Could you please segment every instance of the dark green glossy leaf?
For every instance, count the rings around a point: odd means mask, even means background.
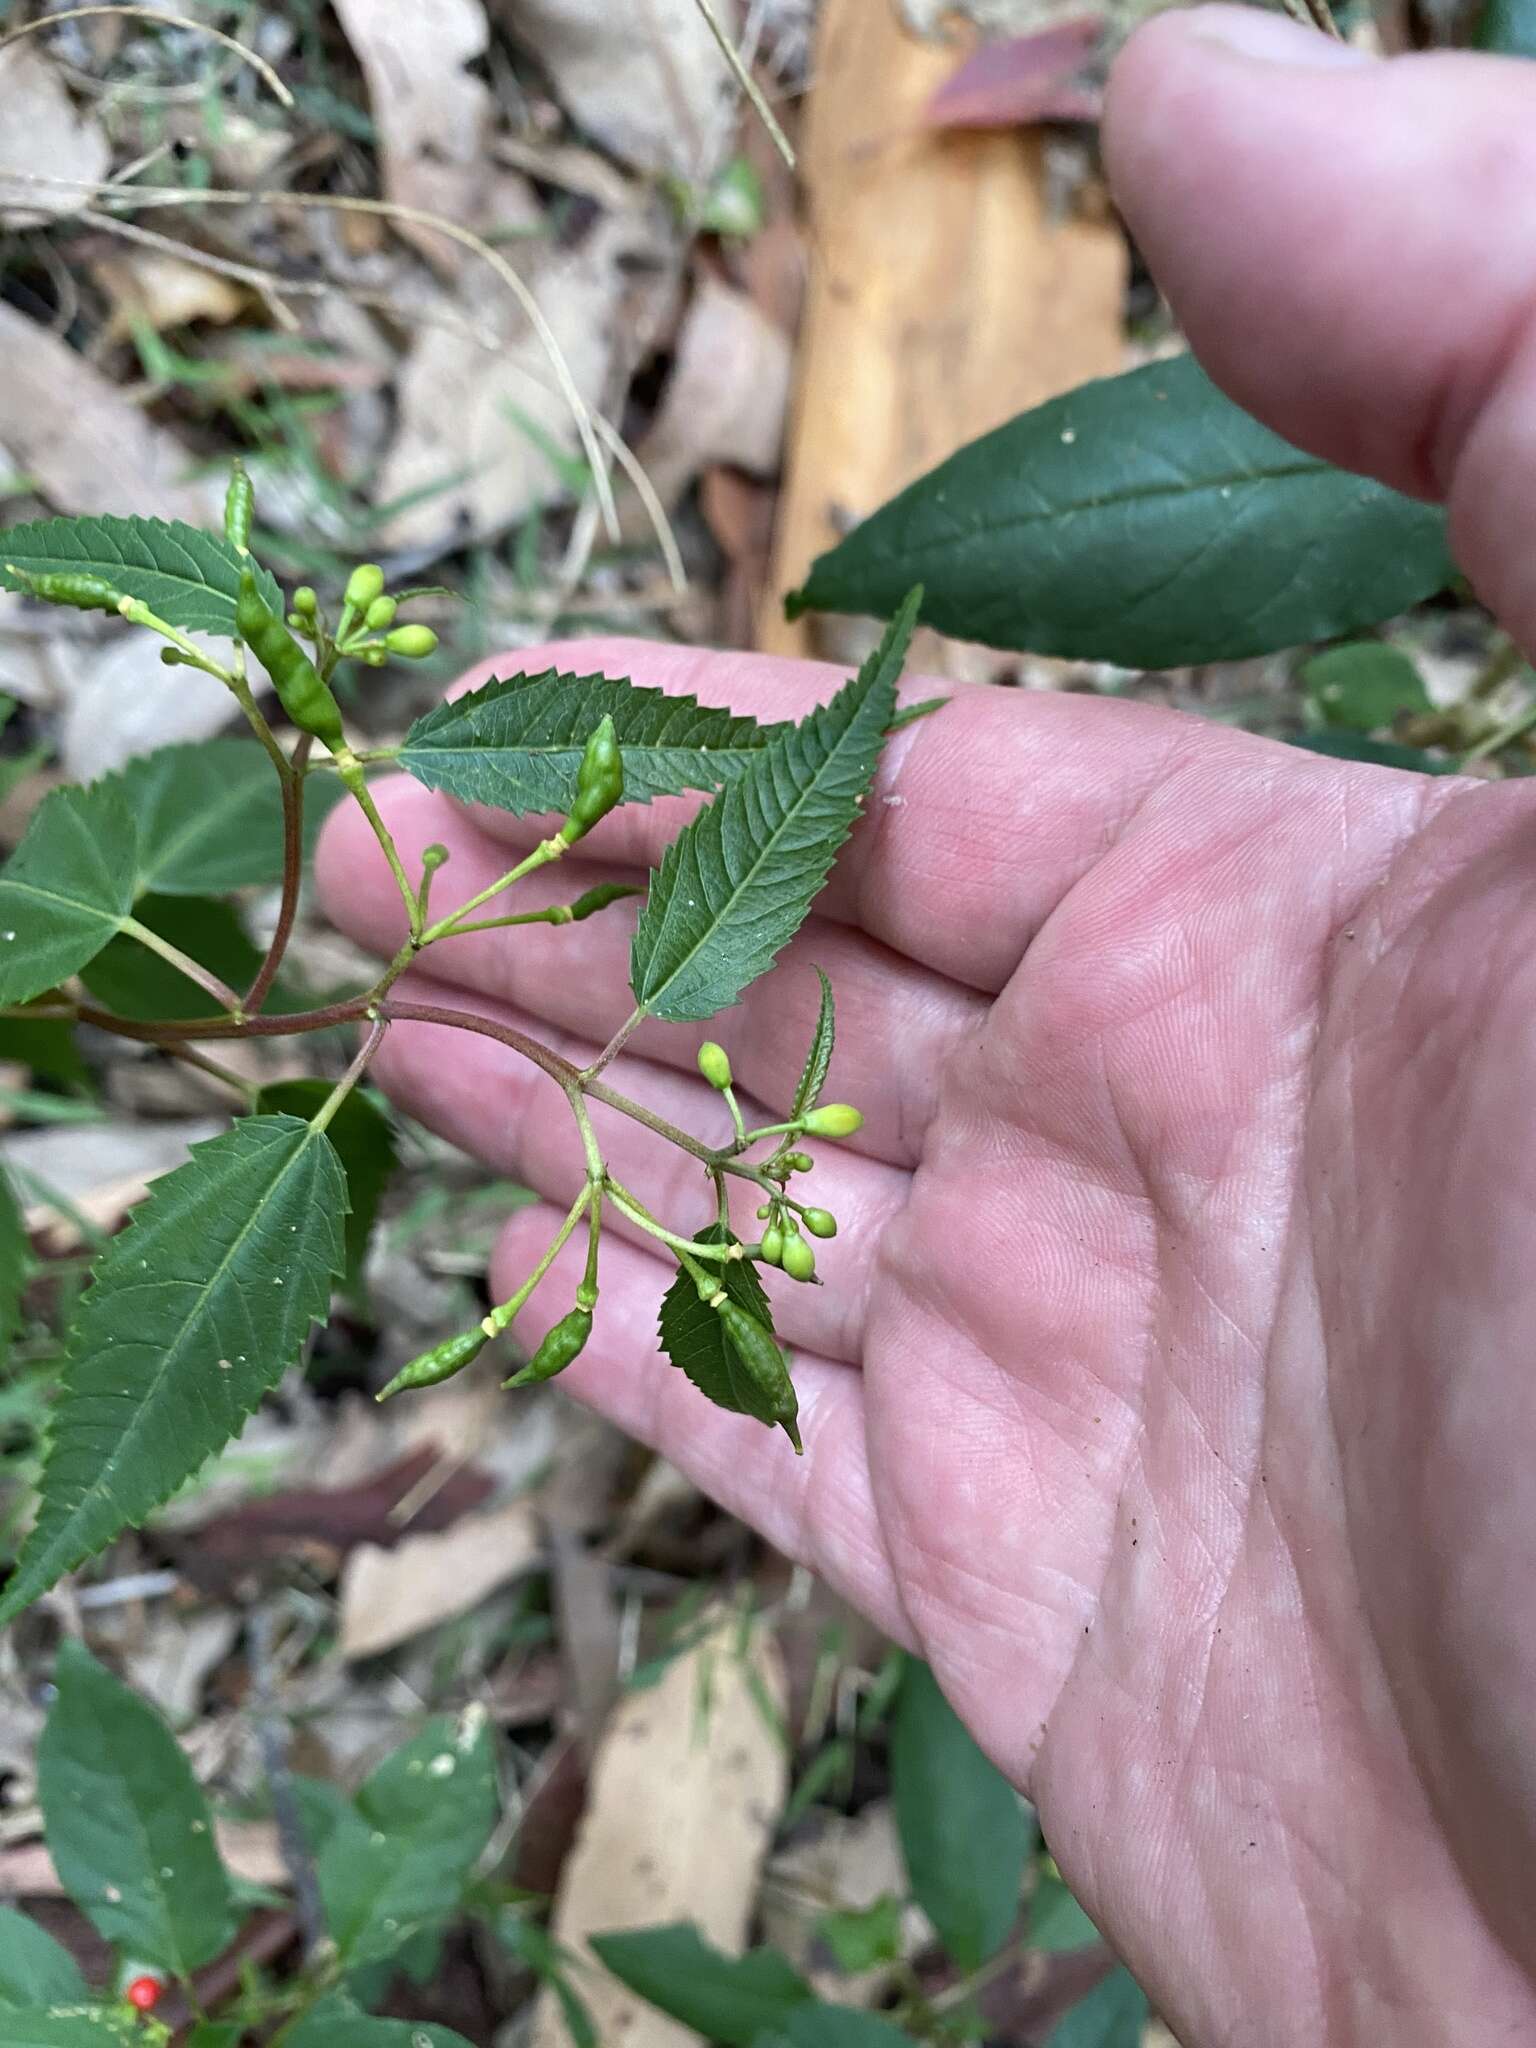
[[[228,1881],[214,1842],[210,1809],[179,1746],[155,1711],[103,1668],[76,1640],[64,1639],[55,1675],[58,1689],[38,1750],[38,1786],[49,1850],[63,1886],[106,1941],[140,1962],[182,1978],[218,1954],[235,1931]]]
[[[653,1014],[673,1020],[703,1019],[736,1001],[748,985],[767,969],[804,920],[856,818],[875,772],[895,703],[895,692],[913,629],[919,593],[913,592],[859,676],[800,725],[778,737],[672,841],[654,875],[632,947],[632,984],[638,1004]]]
[[[240,2048],[246,2031],[239,2023],[206,2021],[195,2025],[191,2033],[186,2037],[185,2048]]]
[[[816,2001],[799,2007],[775,2028],[759,2036],[751,2048],[915,2048],[911,2037],[891,2022],[866,2011]]]
[[[120,1016],[141,1021],[205,1018],[224,1014],[219,1001],[131,933],[117,936],[81,970],[80,977],[95,1000]],[[233,906],[222,899],[179,896],[149,896],[135,905],[134,918],[239,991],[253,981],[261,959]],[[282,998],[275,998],[271,1008],[285,1008]]]
[[[1007,1940],[1018,1915],[1023,1874],[1036,1837],[1031,1815],[1001,1773],[985,1758],[941,1692],[927,1665],[912,1658],[905,1669],[892,1723],[891,1766],[895,1814],[912,1889],[954,1961],[967,1971],[980,1968]]]
[[[237,888],[277,883],[283,871],[283,817],[280,787],[270,758],[254,739],[224,738],[168,747],[129,763],[112,781],[122,790],[139,829],[138,888],[161,895],[217,895]],[[346,793],[333,777],[312,774],[305,783],[305,840],[311,848],[326,815]]]
[[[751,2048],[765,2029],[782,2026],[794,2011],[813,1997],[809,1986],[779,1950],[766,1947],[731,1957],[708,1945],[692,1924],[678,1924],[592,1936],[591,1946],[606,1967],[640,1997],[723,2048]]]
[[[46,2010],[29,2009],[7,2012],[4,2017],[4,2048],[138,2048],[144,2037],[135,2017],[119,2009],[83,2004],[74,2010],[67,2006]]]
[[[127,1527],[139,1524],[238,1432],[266,1392],[297,1359],[310,1326],[328,1312],[332,1280],[341,1270],[347,1184],[329,1139],[290,1117],[260,1117],[195,1147],[187,1164],[160,1179],[101,1256],[74,1323],[50,1428],[38,1519],[0,1603],[1,1625]]]
[[[90,1997],[88,1986],[69,1952],[37,1923],[15,1909],[0,1907],[0,2012],[74,2004]]]
[[[574,797],[585,742],[605,715],[613,717],[623,759],[626,802],[691,790],[714,791],[738,775],[785,726],[760,727],[754,720],[680,696],[597,675],[582,677],[550,670],[489,682],[480,689],[437,706],[414,724],[400,749],[398,765],[428,787],[516,813],[567,811]]]
[[[27,1016],[0,1018],[0,1061],[17,1063],[29,1069],[34,1077],[50,1080],[73,1092],[89,1089],[90,1075],[76,1045],[73,1028],[67,1021]]]
[[[327,1923],[346,1970],[395,1954],[424,1928],[434,1927],[457,1909],[463,1888],[500,1815],[490,1728],[483,1710],[473,1707],[456,1721],[441,1716],[379,1766],[357,1794],[356,1811],[333,1826],[318,1860],[318,1874]]]
[[[1422,679],[1412,660],[1398,648],[1377,639],[1346,643],[1324,651],[1303,664],[1298,676],[1314,714],[1327,725],[1367,733],[1389,726],[1401,711],[1426,712],[1434,708]]]
[[[835,1045],[835,1007],[832,987],[824,971],[819,966],[816,970],[820,984],[821,996],[818,1019],[811,1046],[795,1095],[791,1119],[799,1119],[817,1104],[828,1073]]]
[[[1002,647],[1152,669],[1251,656],[1373,625],[1444,587],[1454,575],[1441,512],[1301,454],[1232,404],[1187,356],[1079,387],[969,444],[877,511],[816,563],[790,607],[888,615],[912,584],[924,584],[923,620],[945,632]]]
[[[124,595],[143,601],[162,621],[181,630],[232,637],[242,562],[228,542],[186,524],[153,519],[96,516],[53,519],[14,526],[0,533],[0,586],[25,591],[25,576],[12,573],[85,573],[103,579]],[[257,569],[258,586],[269,608],[281,612],[282,595],[268,571]],[[175,691],[175,672],[167,672],[164,688]]]
[[[346,1173],[350,1207],[345,1230],[346,1261],[344,1277],[349,1293],[360,1293],[368,1244],[382,1198],[399,1162],[392,1123],[377,1099],[365,1090],[355,1088],[337,1111],[326,1132]],[[256,1105],[260,1114],[286,1113],[307,1120],[315,1115],[332,1093],[330,1084],[320,1080],[302,1079],[272,1084],[262,1090]]]
[[[132,911],[136,884],[136,828],[121,792],[107,782],[88,789],[64,788],[50,794],[34,813],[20,845],[0,876],[0,1005],[26,1002],[75,974],[118,934]]]
[[[773,1427],[778,1420],[772,1396],[757,1383],[727,1335],[721,1316],[700,1298],[693,1281],[682,1268],[661,1302],[659,1323],[661,1347],[672,1364],[682,1370],[697,1388],[720,1408],[750,1416]],[[753,1265],[744,1260],[718,1266],[727,1295],[772,1333],[772,1306]],[[713,1224],[695,1235],[699,1244],[739,1243],[734,1235]]]
[[[864,1909],[828,1912],[818,1918],[815,1930],[829,1948],[839,1969],[850,1974],[862,1973],[884,1962],[896,1961],[901,1956],[903,1903],[888,1893]]]
[[[1058,1877],[1047,1873],[1042,1876],[1030,1903],[1028,1946],[1045,1952],[1065,1951],[1096,1945],[1101,1939],[1099,1931],[1065,1883]]]
[[[1455,774],[1459,764],[1450,757],[1393,742],[1381,741],[1348,731],[1307,733],[1297,737],[1291,744],[1320,755],[1430,775]]]
[[[20,1206],[3,1166],[0,1164],[0,1364],[4,1363],[20,1320],[20,1304],[30,1258],[27,1235]]]
[[[283,2048],[471,2048],[465,2037],[440,2024],[374,2017],[361,2011],[342,1994],[332,1994],[282,2034]]]
[[[1149,2011],[1148,2000],[1128,1971],[1119,1967],[1065,2016],[1047,2038],[1046,2048],[1139,2048]]]
[[[1478,48],[1491,53],[1513,57],[1536,58],[1536,0],[1487,0],[1479,21],[1475,41]]]

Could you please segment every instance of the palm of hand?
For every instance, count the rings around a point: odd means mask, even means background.
[[[1135,708],[971,692],[893,745],[872,816],[788,962],[819,960],[838,986],[842,1024],[833,1088],[871,1112],[865,1154],[828,1160],[814,1186],[845,1228],[821,1263],[833,1285],[785,1299],[780,1328],[799,1348],[807,1460],[714,1410],[651,1355],[663,1268],[639,1245],[607,1256],[598,1338],[567,1383],[644,1436],[927,1657],[983,1744],[1033,1797],[1068,1877],[1191,2043],[1494,2041],[1536,2028],[1536,1939],[1524,1876],[1536,1838],[1536,1774],[1518,1736],[1536,1672],[1528,1538],[1536,1419],[1511,1276],[1536,1189],[1510,1114],[1531,1063],[1520,936],[1525,796],[1351,769]],[[415,1110],[564,1203],[580,1167],[558,1098],[493,1045],[396,1028],[383,1077]],[[450,994],[593,1047],[622,1019],[624,932],[600,923],[550,935],[455,941]],[[582,656],[751,710],[822,692],[835,676],[663,650]],[[767,1104],[788,1099],[805,1034],[785,1024],[785,975],[711,1027]],[[394,911],[349,823],[335,825],[322,860],[334,914],[370,944],[392,944]],[[707,1130],[709,1091],[680,1073],[694,1041],[661,1026],[613,1071],[623,1089]],[[466,895],[504,856],[438,799],[397,788],[389,813],[405,852],[447,838]],[[620,813],[593,837],[594,859],[647,860],[677,821],[659,810]],[[687,1180],[646,1181],[632,1125],[599,1126],[621,1172],[676,1215]],[[521,1278],[552,1218],[524,1211],[507,1231],[496,1286]],[[492,1089],[514,1101],[510,1133],[486,1118]],[[554,1282],[531,1337],[564,1306]]]

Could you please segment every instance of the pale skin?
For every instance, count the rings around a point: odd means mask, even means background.
[[[841,1218],[819,1289],[774,1283],[781,1332],[795,1348],[806,1450],[710,1407],[654,1352],[654,1313],[671,1268],[621,1219],[605,1248],[596,1334],[564,1384],[660,1451],[930,1662],[981,1742],[1033,1801],[1070,1881],[1188,2048],[1411,2048],[1536,2040],[1536,1289],[1530,1252],[1536,1213],[1536,791],[1344,765],[1138,705],[974,689],[891,743],[869,815],[781,970],[708,1027],[644,1026],[612,1068],[614,1084],[699,1134],[725,1139],[722,1106],[692,1068],[703,1035],[725,1043],[747,1097],[777,1115],[792,1095],[824,966],[840,997],[833,1091],[869,1116],[852,1145],[824,1146],[807,1194]],[[1536,640],[1536,69],[1463,56],[1335,65],[1312,32],[1264,21],[1267,52],[1232,50],[1229,9],[1158,20],[1119,61],[1107,127],[1109,164],[1130,223],[1209,369],[1241,400],[1298,443],[1450,506],[1459,561],[1528,652]],[[504,1295],[532,1268],[579,1184],[583,1157],[561,1092],[494,1041],[397,1025],[375,1071],[411,1111],[541,1193],[504,1232],[492,1283]],[[484,933],[442,945],[411,993],[485,1010],[587,1060],[625,1017],[629,905],[577,927]],[[547,656],[778,717],[830,694],[841,670],[641,644],[589,643]],[[409,866],[433,839],[451,847],[444,906],[486,884],[548,825],[473,814],[401,782],[378,792]],[[380,954],[399,942],[401,906],[362,819],[337,812],[320,859],[331,914]],[[562,869],[525,884],[527,908],[645,868],[688,812],[680,801],[613,815]],[[698,1168],[635,1125],[598,1112],[614,1171],[671,1220],[695,1229],[710,1213]],[[530,1343],[568,1308],[582,1260],[573,1245],[519,1322]]]

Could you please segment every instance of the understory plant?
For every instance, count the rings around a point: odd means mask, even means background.
[[[660,1307],[661,1349],[712,1401],[798,1437],[796,1392],[761,1275],[815,1284],[815,1242],[836,1232],[836,1219],[796,1191],[815,1161],[807,1146],[852,1135],[863,1120],[854,1106],[823,1100],[834,1046],[834,995],[826,980],[798,1091],[769,1124],[747,1127],[723,1049],[706,1042],[698,1063],[721,1097],[720,1130],[691,1134],[607,1084],[608,1065],[642,1018],[697,1022],[736,1002],[798,929],[858,816],[889,731],[917,601],[914,593],[854,680],[801,722],[772,725],[604,676],[511,674],[427,713],[394,750],[356,749],[333,684],[338,665],[425,657],[436,640],[373,563],[355,568],[337,606],[302,587],[287,599],[251,552],[252,488],[237,466],[219,537],[160,520],[99,518],[40,522],[0,535],[3,581],[46,602],[109,612],[163,640],[162,661],[219,679],[250,727],[249,740],[164,749],[87,788],[62,788],[43,800],[0,881],[0,1025],[81,1027],[145,1043],[231,1080],[249,1110],[158,1182],[101,1256],[76,1312],[48,1428],[37,1519],[0,1601],[0,1624],[162,1504],[237,1432],[328,1315],[334,1287],[360,1261],[360,1236],[389,1165],[388,1131],[360,1085],[389,1030],[419,1020],[485,1034],[534,1064],[567,1099],[587,1172],[558,1232],[523,1283],[473,1327],[409,1363],[380,1398],[449,1379],[509,1328],[573,1235],[584,1232],[586,1264],[573,1301],[508,1385],[547,1381],[579,1356],[600,1310],[602,1227],[615,1215],[669,1249],[678,1272]],[[412,964],[464,934],[599,917],[634,888],[599,884],[554,907],[519,909],[516,884],[561,859],[618,805],[690,790],[710,798],[670,844],[650,882],[631,948],[632,1015],[586,1069],[502,1022],[404,998],[395,985]],[[284,981],[317,785],[363,812],[399,889],[406,938],[371,986],[313,1006]],[[445,849],[430,846],[409,873],[369,789],[369,773],[388,764],[456,797],[560,820],[527,857],[463,900],[453,900]],[[610,1171],[591,1123],[593,1102],[634,1119],[697,1162],[708,1217],[658,1217]],[[355,1055],[339,1082],[254,1090],[218,1063],[229,1040],[336,1031],[358,1033]],[[0,1339],[14,1326],[26,1250],[17,1203],[0,1199]],[[275,879],[281,896],[271,943],[257,956],[221,897]],[[261,665],[297,737],[280,740],[253,690],[252,661]],[[762,1231],[745,1243],[730,1228],[732,1184],[751,1187]]]

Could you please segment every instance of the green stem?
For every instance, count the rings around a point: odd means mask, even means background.
[[[130,917],[121,926],[123,934],[134,939],[159,956],[216,1001],[236,1022],[243,1019],[242,998],[219,977],[162,936]]]
[[[455,923],[444,936],[462,936],[504,928],[537,924],[558,925],[574,922],[569,905],[561,905],[537,912],[529,912],[476,921],[466,925]]]
[[[644,1019],[646,1011],[638,1006],[614,1035],[595,1061],[584,1071],[583,1080],[589,1087],[605,1070],[622,1049],[631,1035]]]
[[[604,1191],[601,1182],[595,1186],[589,1213],[589,1237],[587,1259],[583,1279],[577,1293],[577,1305],[590,1311],[596,1306],[599,1292],[598,1273]]]
[[[1536,725],[1536,702],[1532,702],[1462,755],[1458,765],[1463,768],[1470,764],[1494,755]]]
[[[345,757],[337,755],[338,769],[344,782],[363,812],[387,861],[406,910],[410,935],[418,946],[427,942],[421,930],[421,912],[418,891],[407,877],[394,839],[377,808],[354,756],[349,753]]]
[[[272,987],[286,952],[295,922],[303,871],[303,821],[305,772],[312,743],[310,735],[301,736],[291,761],[285,762],[280,774],[283,814],[283,867],[282,892],[277,920],[267,952],[244,1000],[243,1008],[254,1014],[260,1011]]]
[[[639,1200],[616,1182],[610,1174],[605,1179],[606,1192],[617,1208],[646,1232],[680,1253],[709,1263],[739,1262],[744,1255],[741,1245],[704,1246],[669,1230],[655,1219]]]
[[[259,1085],[243,1077],[189,1045],[168,1042],[162,1049],[171,1057],[210,1076],[238,1093],[244,1098],[248,1111],[254,1112],[260,1091]]]
[[[325,1132],[366,1071],[387,1031],[387,1020],[376,1016],[371,1032],[350,1065],[325,1102],[310,1121],[310,1128],[321,1135]]]
[[[460,920],[501,893],[531,872],[561,857],[567,850],[565,843],[556,837],[543,842],[522,862],[420,935],[423,947],[456,933]]]
[[[495,1337],[507,1328],[535,1290],[576,1228],[594,1195],[593,1185],[589,1180],[584,1185],[552,1242],[530,1276],[516,1292],[484,1318],[482,1326],[488,1336]]]
[[[749,1142],[744,1123],[733,1089],[728,1087],[722,1093],[731,1117],[735,1133],[737,1150],[743,1151],[747,1149]]]

